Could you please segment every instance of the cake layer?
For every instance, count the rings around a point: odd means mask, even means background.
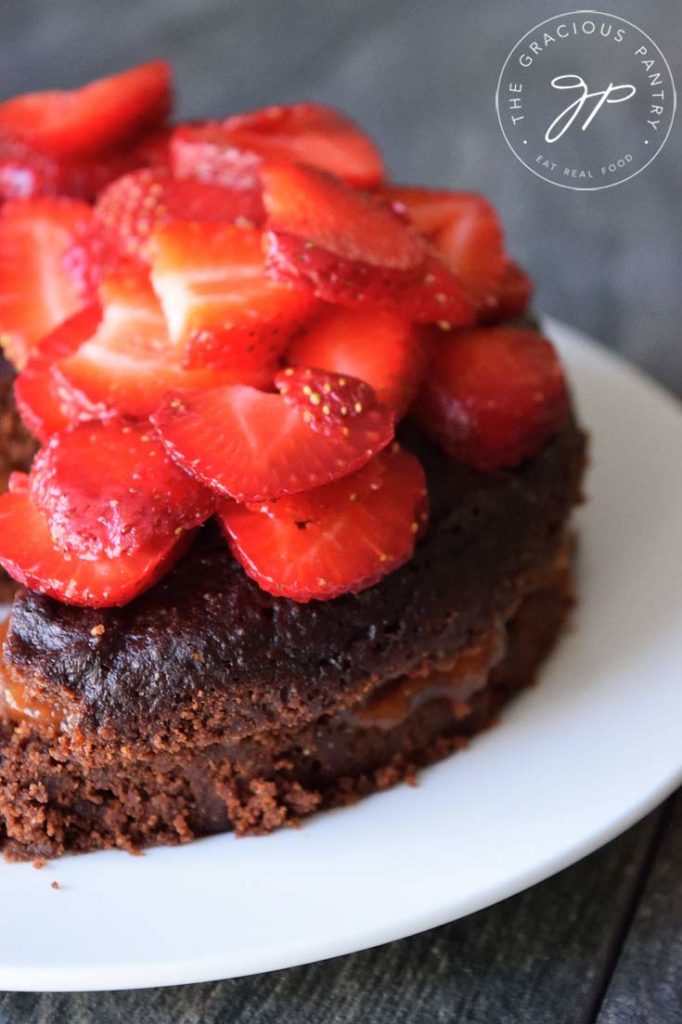
[[[413,781],[415,771],[464,745],[469,737],[490,723],[508,697],[532,682],[537,668],[552,645],[570,605],[570,578],[562,549],[557,546],[553,569],[539,587],[521,596],[516,608],[506,620],[495,616],[480,635],[435,672],[429,659],[413,666],[413,671],[374,689],[371,694],[333,715],[325,715],[293,732],[279,726],[249,738],[136,760],[129,750],[104,737],[91,747],[61,730],[59,722],[9,699],[0,715],[0,844],[9,858],[26,859],[110,847],[135,850],[148,845],[185,842],[201,835],[234,829],[241,834],[266,832],[318,809],[341,805],[405,779]]]
[[[378,684],[410,672],[416,666],[450,659],[510,609],[550,562],[572,505],[578,500],[584,461],[584,437],[571,423],[536,457],[512,471],[480,473],[454,462],[420,437],[405,434],[402,441],[418,453],[427,473],[431,510],[430,528],[407,564],[361,594],[303,605],[264,593],[230,556],[216,529],[207,526],[195,547],[161,583],[124,608],[98,610],[69,607],[33,592],[20,591],[15,600],[5,650],[7,663],[28,687],[32,699],[57,702],[70,731],[80,730],[86,738],[114,737],[128,745],[168,751],[241,737],[273,728],[294,729],[356,702]]]

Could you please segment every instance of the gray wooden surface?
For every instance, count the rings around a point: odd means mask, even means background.
[[[504,58],[516,39],[543,18],[580,6],[563,0],[102,0],[4,0],[0,6],[0,96],[31,88],[76,84],[85,79],[160,54],[176,64],[181,115],[218,114],[271,102],[311,97],[334,103],[354,113],[383,144],[394,178],[485,190],[501,208],[514,250],[539,281],[538,306],[581,327],[628,356],[678,395],[682,394],[682,340],[680,336],[681,192],[682,139],[679,118],[665,149],[649,169],[627,184],[596,194],[565,192],[536,179],[514,160],[499,132],[493,106],[495,83]],[[325,963],[238,981],[132,993],[68,995],[0,994],[0,1024],[19,1022],[233,1024],[404,1024],[555,1024],[597,1021],[601,1024],[668,1024],[682,1019],[682,798],[679,794],[635,828],[589,858],[539,886],[465,920],[389,946]],[[679,85],[682,80],[682,7],[679,0],[609,0],[608,10],[636,22],[662,45]]]

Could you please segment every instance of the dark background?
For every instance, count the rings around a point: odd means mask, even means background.
[[[538,281],[538,307],[580,327],[626,355],[679,395],[682,391],[682,180],[682,141],[678,118],[665,148],[649,168],[630,182],[596,193],[566,191],[539,180],[517,162],[503,141],[494,110],[495,84],[504,59],[519,37],[541,20],[579,5],[567,0],[149,0],[2,0],[0,7],[0,96],[47,87],[68,87],[157,55],[175,63],[180,117],[198,117],[307,98],[333,103],[355,115],[383,146],[392,175],[398,180],[484,191],[498,204],[508,229],[512,251]],[[610,846],[541,886],[467,920],[388,947],[321,965],[240,981],[140,993],[80,996],[0,995],[0,1022],[219,1022],[316,1024],[465,1022],[490,1024],[579,1022],[665,1024],[682,1021],[682,894],[678,866],[682,858],[682,814],[678,797]],[[662,46],[679,86],[682,81],[682,5],[679,0],[604,0],[605,10],[635,21]]]

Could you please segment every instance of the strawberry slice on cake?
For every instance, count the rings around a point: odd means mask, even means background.
[[[358,472],[310,491],[250,508],[232,501],[221,508],[220,520],[234,554],[246,571],[267,592],[301,602],[330,599],[341,594],[365,589],[407,561],[412,555],[417,537],[426,522],[428,505],[424,472],[418,459],[395,446],[379,455]]]
[[[69,269],[66,255],[81,231],[91,222],[92,214],[88,206],[75,200],[42,198],[5,204],[0,213],[0,341],[7,357],[20,369],[25,364],[31,351],[44,335],[93,299],[83,279]]]
[[[91,417],[93,409],[105,415],[112,412],[137,418],[146,418],[161,404],[167,392],[180,388],[201,390],[235,378],[233,374],[203,368],[188,370],[182,364],[175,346],[170,338],[161,306],[147,278],[141,274],[127,273],[105,279],[100,289],[102,320],[94,334],[71,355],[54,363],[52,371],[62,388],[69,393],[73,407]]]
[[[91,156],[126,144],[137,138],[146,130],[163,122],[170,111],[171,95],[170,68],[165,61],[155,60],[112,76],[94,81],[79,89],[30,93],[0,103],[0,133],[21,140],[39,151],[59,156]]]
[[[266,275],[262,234],[257,229],[238,225],[177,221],[155,234],[152,244],[152,281],[164,311],[170,335],[188,368],[212,366],[246,373],[245,381],[260,373],[264,384],[273,379],[277,358],[296,329],[313,311],[317,303],[310,289],[301,283],[274,280]]]
[[[267,393],[245,385],[230,385],[201,393],[171,395],[151,419],[176,462],[222,494],[240,501],[255,501],[307,490],[349,474],[361,467],[392,440],[395,425],[392,413],[380,405],[369,385],[349,377],[314,370],[288,368],[274,378],[279,394]]]
[[[380,152],[368,136],[347,116],[331,108],[311,103],[301,103],[290,106],[274,106],[230,117],[224,121],[181,126],[175,131],[171,143],[171,159],[174,172],[181,178],[190,177],[203,181],[240,188],[259,187],[259,167],[264,160],[282,159],[310,165],[333,174],[350,185],[359,188],[375,188],[383,179],[383,164]]]

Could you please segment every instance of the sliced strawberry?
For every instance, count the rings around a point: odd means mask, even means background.
[[[522,315],[528,307],[533,293],[533,285],[530,278],[521,267],[512,261],[508,261],[497,290],[487,305],[479,311],[479,317],[482,322],[489,323],[512,319]]]
[[[72,415],[78,416],[73,407],[73,400],[69,401],[52,370],[53,363],[72,354],[95,333],[101,318],[101,310],[97,304],[91,304],[63,322],[38,343],[28,362],[15,381],[14,388],[15,402],[24,423],[30,432],[42,441],[46,441],[56,431],[64,429],[72,422]]]
[[[292,331],[310,314],[316,300],[308,288],[266,278],[261,234],[258,230],[228,225],[177,222],[155,234],[152,246],[152,281],[165,313],[171,337],[182,350],[187,367],[214,366],[254,372],[264,368],[272,373],[273,362],[281,352]]]
[[[342,501],[364,499],[371,491],[378,490],[382,485],[384,477],[383,467],[386,454],[393,448],[397,448],[397,441],[374,457],[359,470],[347,476],[313,489],[255,502],[246,502],[245,507],[252,511],[264,513],[271,517],[289,521],[306,522],[320,519],[321,517],[334,514]]]
[[[220,511],[220,519],[234,554],[245,570],[265,591],[301,602],[330,599],[346,592],[358,592],[372,585],[407,561],[413,553],[416,538],[427,517],[427,497],[424,473],[418,459],[395,446],[379,455],[357,473],[303,494],[281,499],[274,512],[267,506],[258,511],[230,501]]]
[[[381,183],[384,173],[382,157],[372,140],[346,115],[332,108],[312,103],[301,103],[290,106],[272,106],[251,112],[229,117],[224,123],[227,135],[236,148],[253,152],[268,160],[282,159],[307,164],[333,174],[356,188],[373,188]]]
[[[92,217],[75,226],[70,244],[63,253],[61,266],[75,283],[80,294],[88,301],[96,299],[100,285],[104,278],[125,273],[145,273],[145,267],[124,252],[117,239],[111,235]]]
[[[301,163],[330,173],[354,187],[373,188],[380,184],[384,172],[381,154],[374,144],[350,118],[331,108],[309,103],[290,106],[275,106],[231,117],[222,122],[214,121],[179,126],[174,132],[170,144],[171,164],[174,174],[180,178],[188,178],[236,188],[252,189],[260,187],[259,171],[264,161],[283,161]]]
[[[230,143],[223,122],[210,121],[197,124],[182,124],[173,131],[169,146],[171,168],[174,176],[181,179],[191,179],[206,183],[244,191],[260,193],[260,183],[259,170],[263,160],[253,151],[237,149]]]
[[[127,253],[145,259],[150,236],[159,228],[179,219],[185,221],[214,221],[224,223],[240,222],[251,225],[262,220],[264,214],[259,194],[189,181],[173,180],[165,168],[149,168],[124,176],[113,183],[100,195],[95,208],[95,215],[108,232],[118,239]]]
[[[216,496],[173,462],[148,424],[137,424],[117,418],[102,422],[87,423],[55,434],[36,456],[29,475],[30,494],[35,506],[46,516],[53,541],[59,549],[89,559],[104,557],[115,558],[158,544],[202,523],[216,510]]]
[[[62,552],[52,540],[47,519],[34,505],[29,494],[27,476],[15,472],[12,479],[13,490],[0,496],[0,564],[14,579],[30,588],[67,604],[90,607],[102,607],[126,604],[156,582],[188,548],[192,535],[185,531],[169,540],[167,536],[133,553],[109,559],[84,560]]]
[[[453,457],[483,470],[515,465],[524,458],[535,454],[564,423],[569,411],[569,399],[562,367],[553,346],[537,332],[529,329],[499,327],[479,329],[443,336],[438,346],[416,405],[415,413],[420,424]]]
[[[256,501],[309,489],[354,472],[385,446],[393,435],[393,416],[377,404],[371,388],[359,381],[319,371],[289,369],[279,374],[275,381],[282,394],[268,394],[247,386],[229,386],[197,394],[180,395],[169,400],[152,418],[175,460],[203,481],[227,496],[243,501]]]
[[[171,94],[170,68],[165,61],[153,61],[112,76],[94,81],[77,90],[30,93],[0,103],[0,133],[18,139],[41,151],[59,156],[82,157],[109,151],[131,141],[145,130],[162,122],[170,110]]]
[[[327,174],[311,168],[283,163],[266,164],[261,171],[264,188],[264,200],[269,224],[273,231],[295,236],[322,250],[342,263],[358,264],[362,268],[374,268],[385,273],[415,271],[423,261],[423,248],[419,238],[388,206],[372,196],[354,191]]]
[[[333,109],[312,103],[302,103],[291,106],[274,106],[231,117],[223,122],[211,122],[201,125],[185,125],[176,130],[171,145],[172,162],[175,173],[180,177],[195,177],[200,180],[240,187],[258,185],[258,169],[263,159],[287,160],[307,164],[334,174],[352,186],[366,188],[376,187],[383,178],[383,165],[380,153],[374,144],[350,118]]]
[[[168,166],[167,133],[156,132],[141,140],[139,144],[128,146],[95,156],[78,158],[53,156],[34,149],[19,140],[0,136],[0,199],[9,200],[48,196],[65,196],[92,202],[106,186],[122,175],[146,166]]]
[[[90,208],[76,200],[45,198],[7,203],[0,213],[0,340],[7,356],[18,367],[23,366],[32,348],[43,336],[93,298],[84,292],[82,280],[76,280],[64,263],[64,255],[81,227],[88,224],[92,217]]]
[[[52,371],[60,386],[65,385],[74,406],[68,414],[92,418],[113,411],[136,418],[145,419],[160,405],[167,392],[181,388],[202,389],[235,380],[235,375],[206,369],[189,370],[182,368],[175,348],[168,336],[166,324],[161,308],[148,280],[144,276],[128,274],[105,279],[101,289],[103,317],[97,332],[72,355],[55,363]]]
[[[421,338],[421,330],[399,314],[383,309],[351,309],[328,306],[320,315],[302,329],[287,350],[287,361],[294,366],[315,367],[361,379],[373,388],[379,401],[393,410],[397,419],[401,418],[416,395],[424,368],[425,351]]]
[[[319,297],[330,302],[351,306],[375,306],[397,308],[406,316],[425,321],[446,320],[453,323],[467,322],[470,316],[470,303],[459,281],[432,255],[426,241],[384,202],[370,195],[353,191],[334,179],[311,168],[281,164],[268,164],[261,171],[269,229],[267,233],[270,272],[276,278],[307,281]]]
[[[319,298],[352,308],[392,309],[404,317],[422,323],[440,323],[448,327],[469,326],[474,322],[474,306],[464,288],[436,254],[425,250],[425,259],[418,272],[402,275],[386,274],[372,270],[367,274],[359,265],[347,264],[343,266],[334,258],[295,236],[268,232],[267,270],[277,281],[308,282]]]
[[[154,129],[137,139],[132,147],[126,147],[126,151],[130,153],[134,162],[129,168],[130,171],[138,168],[149,167],[158,167],[170,170],[170,143],[173,131],[172,127],[163,127]]]
[[[495,209],[485,198],[474,194],[432,190],[408,187],[395,187],[384,190],[388,199],[404,210],[421,233],[431,240],[450,268],[466,287],[480,309],[495,304],[507,264],[502,228]]]

